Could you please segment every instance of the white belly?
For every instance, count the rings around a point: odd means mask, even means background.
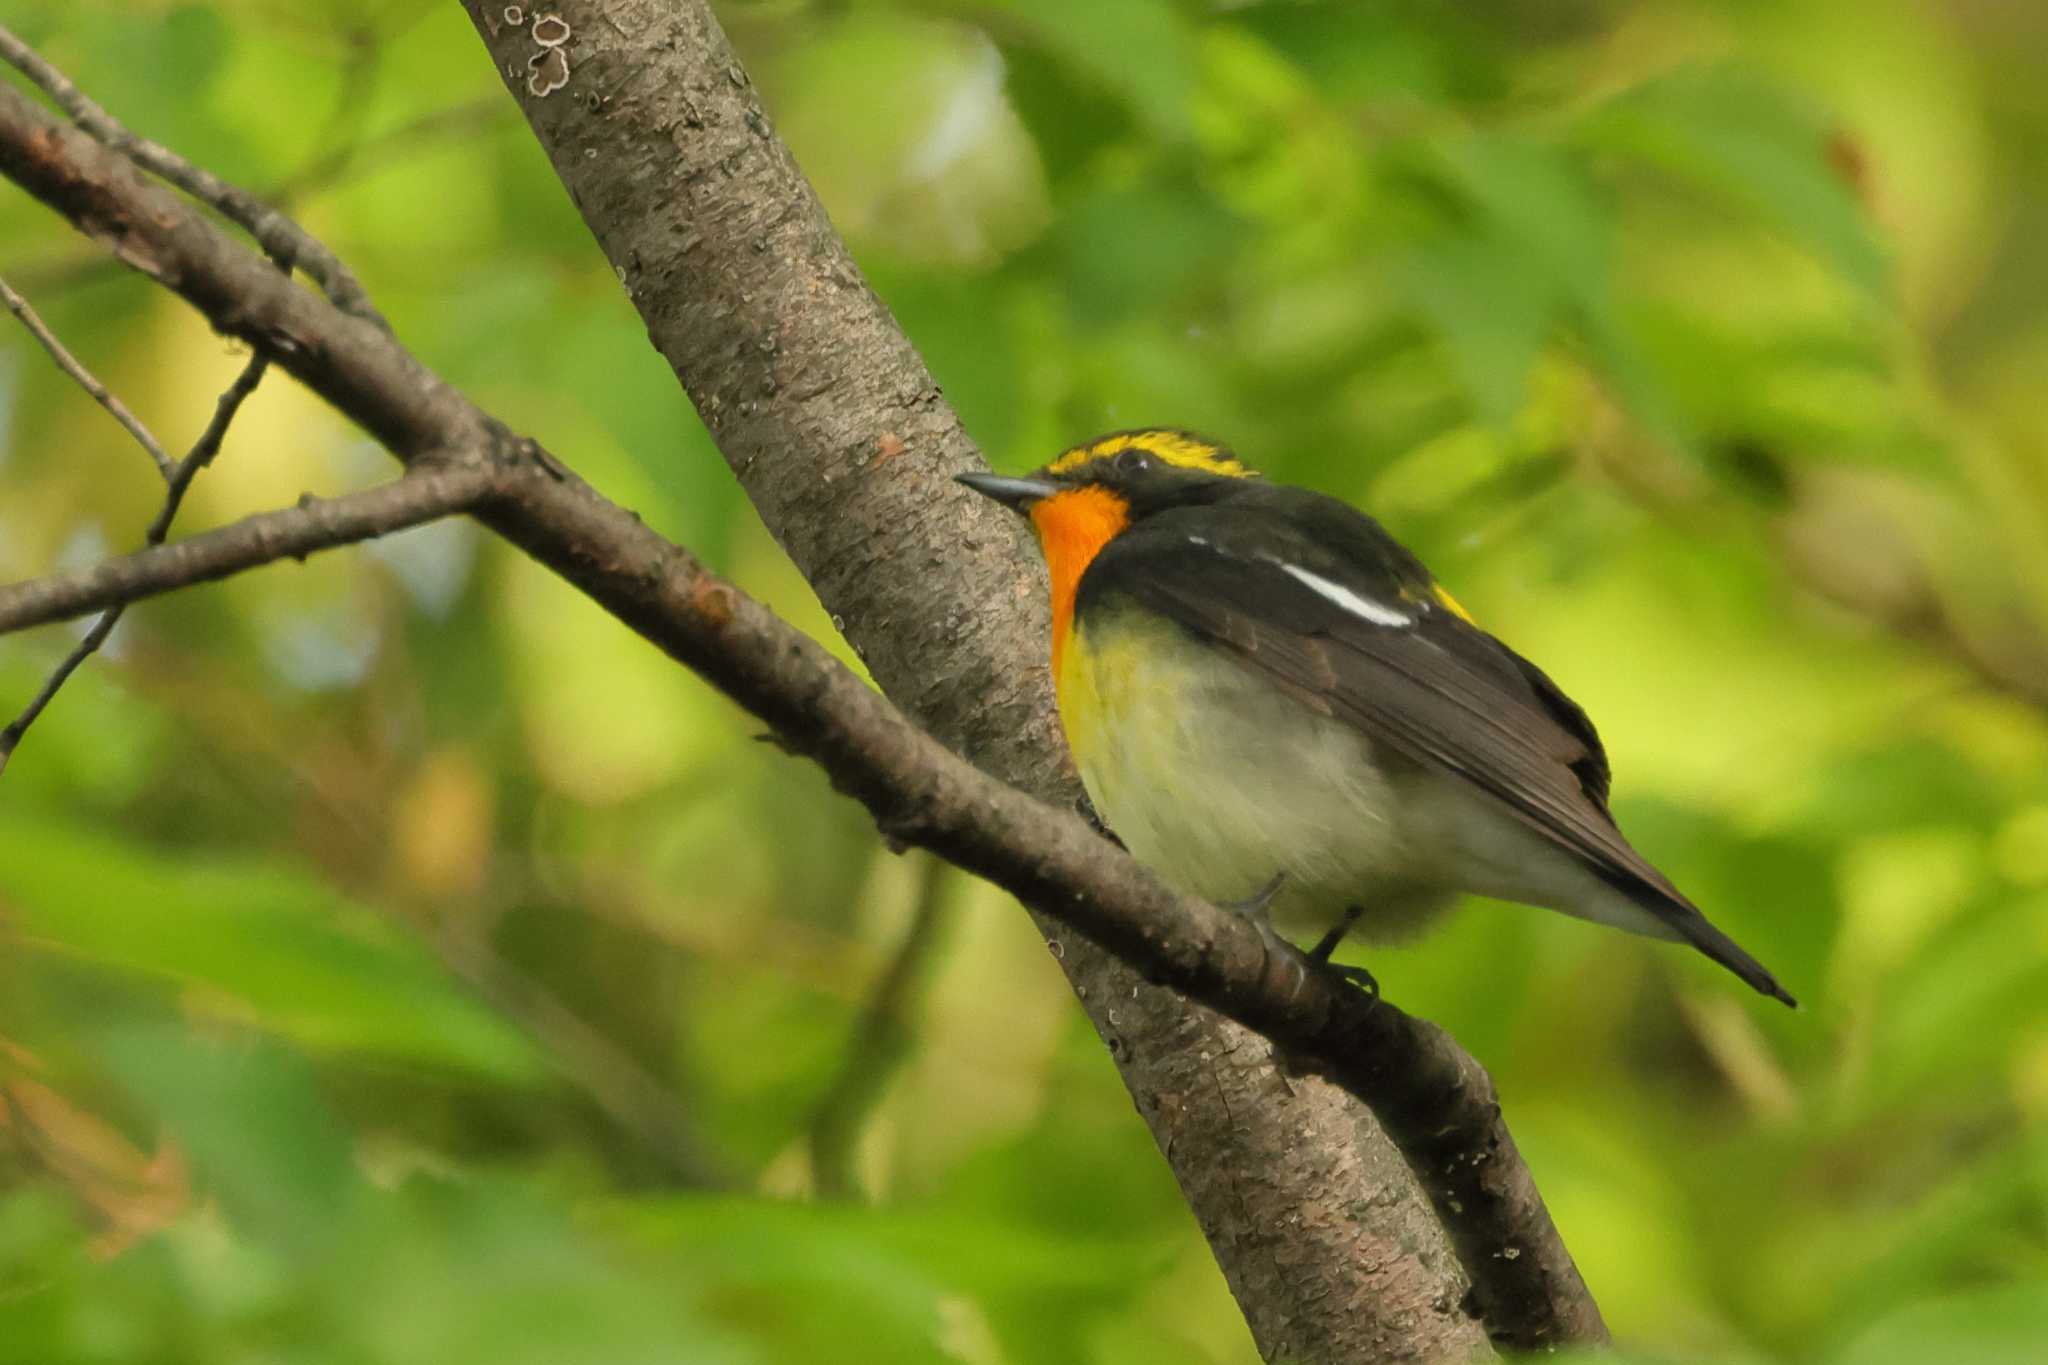
[[[1318,936],[1355,904],[1364,909],[1358,931],[1376,939],[1411,929],[1450,895],[1437,873],[1448,860],[1441,833],[1412,817],[1412,789],[1422,775],[1377,755],[1363,734],[1313,711],[1167,624],[1123,618],[1087,637],[1076,634],[1063,661],[1061,710],[1080,775],[1097,810],[1136,856],[1177,889],[1218,902],[1243,901],[1284,873],[1272,911],[1277,926],[1291,934]]]
[[[1175,888],[1217,903],[1245,901],[1285,874],[1271,908],[1276,927],[1293,936],[1317,937],[1357,906],[1359,937],[1382,941],[1414,932],[1462,891],[1520,901],[1666,938],[1672,931],[1464,782],[1377,749],[1361,732],[1315,711],[1161,619],[1125,614],[1070,639],[1060,676],[1061,715],[1081,778],[1097,810],[1134,855]]]

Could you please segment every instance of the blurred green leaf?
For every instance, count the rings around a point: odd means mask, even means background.
[[[1880,1101],[1970,1087],[1972,1076],[1997,1073],[2012,1062],[2015,1045],[2043,1024],[2043,1000],[2048,998],[2048,960],[2038,928],[2048,907],[2048,898],[2015,896],[2007,902],[1978,906],[1958,917],[1917,948],[1895,973],[1871,1029],[1870,1085]]]
[[[1208,284],[1238,238],[1238,225],[1209,198],[1188,185],[1165,182],[1132,189],[1109,189],[1070,205],[1055,236],[1070,306],[1082,327],[1107,327],[1174,314],[1194,289]]]
[[[2039,1360],[2042,1343],[2048,1340],[2048,1287],[2038,1282],[1975,1290],[1936,1301],[1907,1305],[1870,1327],[1842,1352],[1830,1358],[1834,1365],[1920,1365],[1933,1360],[1966,1360],[1975,1365],[2022,1365]]]
[[[757,73],[781,133],[804,164],[838,227],[857,244],[927,266],[986,266],[1037,237],[1049,216],[1043,170],[1034,144],[1008,99],[1002,55],[979,31],[878,11],[807,30],[800,45],[772,54]]]
[[[96,1042],[118,1081],[165,1122],[166,1134],[190,1156],[206,1193],[221,1200],[232,1218],[274,1246],[304,1257],[328,1253],[352,1212],[356,1181],[346,1133],[335,1120],[305,1063],[272,1042],[255,1039],[209,1040],[166,1027],[117,1032]]]
[[[1987,823],[1997,818],[2004,805],[1983,774],[1962,754],[1928,736],[1914,736],[1896,743],[1841,756],[1815,775],[1807,822],[1813,828],[1842,836],[1864,835],[1932,824]]]
[[[959,6],[965,13],[990,24],[997,33],[1016,30],[1067,66],[1083,82],[1096,85],[1125,103],[1153,134],[1171,143],[1187,136],[1188,100],[1194,77],[1194,59],[1189,20],[1168,0],[1123,0],[1115,4],[1099,4],[1089,0],[991,0],[983,4]]]
[[[220,992],[270,1028],[310,1046],[470,1071],[503,1081],[532,1082],[541,1074],[533,1050],[503,1019],[455,985],[413,940],[298,870],[264,859],[173,857],[54,822],[0,813],[0,897],[33,940],[104,968]]]
[[[1733,206],[1753,214],[1831,261],[1843,276],[1874,299],[1885,295],[1889,268],[1867,221],[1829,151],[1832,130],[1821,115],[1779,86],[1735,65],[1682,70],[1627,91],[1587,117],[1576,132],[1586,145],[1665,172]]]
[[[1436,239],[1414,251],[1406,277],[1419,305],[1448,350],[1454,366],[1483,420],[1501,426],[1521,410],[1526,397],[1528,376],[1557,318],[1558,284],[1500,237],[1474,235]]]
[[[372,1359],[545,1365],[578,1358],[632,1365],[685,1360],[713,1365],[742,1365],[765,1358],[713,1323],[703,1304],[717,1287],[693,1270],[629,1255],[591,1240],[555,1207],[526,1190],[496,1181],[456,1184],[421,1178],[374,1206],[374,1214],[322,1287],[327,1329]]]
[[[970,1302],[1003,1318],[1006,1305],[1041,1305],[1046,1294],[1063,1295],[1071,1314],[1080,1302],[1114,1300],[1128,1293],[1132,1275],[1159,1261],[1162,1248],[1126,1239],[1061,1236],[1012,1227],[1002,1238],[988,1238],[983,1217],[902,1209],[883,1212],[776,1202],[687,1200],[640,1204],[615,1210],[613,1221],[646,1244],[685,1258],[720,1285],[719,1296],[760,1330],[770,1328],[790,1358],[839,1362],[973,1359],[956,1345]],[[1016,1359],[1058,1360],[1026,1339],[1010,1343]],[[1053,1337],[1069,1339],[1083,1324],[1073,1320]]]

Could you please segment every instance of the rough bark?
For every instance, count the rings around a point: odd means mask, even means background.
[[[1267,1062],[1267,1044],[1166,993],[1147,988],[1064,931],[1053,939],[1184,1183],[1266,1352],[1308,1359],[1443,1358],[1485,1349],[1460,1303],[1463,1281],[1414,1182],[1362,1106],[1315,1082],[1287,1081]],[[383,331],[284,283],[272,269],[79,135],[58,127],[10,92],[0,92],[0,168],[195,304],[223,331],[256,344],[409,459],[488,459],[522,467],[521,497],[485,512],[485,521],[579,584],[630,624],[738,695],[731,662],[678,631],[681,617],[703,611],[705,576],[680,574],[673,550],[528,445],[518,443],[419,365]],[[1515,1340],[1595,1338],[1599,1322],[1503,1130],[1483,1075],[1438,1033],[1385,1009],[1367,1026],[1353,1002],[1242,994],[1247,942],[1238,922],[1093,920],[1051,854],[1005,876],[1006,885],[1153,965],[1154,973],[1283,1036],[1352,1085],[1379,1086],[1409,1126],[1410,1162],[1429,1173],[1439,1208],[1466,1202],[1467,1262],[1508,1252],[1517,1272],[1489,1294],[1488,1315]],[[960,536],[933,528],[874,568],[885,579],[912,562],[953,586],[973,574],[990,589],[956,605],[976,627],[1024,613],[1013,641],[1036,639],[1042,586],[1019,568],[1033,564],[1000,520],[971,534],[975,550],[996,530],[1006,555],[955,560]],[[1035,730],[980,735],[971,719],[951,734],[962,748],[990,747],[1041,792],[1070,793],[1053,762],[1042,666],[1017,647],[982,673],[1030,691]],[[899,433],[875,443],[881,466],[838,466],[842,477],[887,485],[897,463],[916,471],[926,498],[953,495]],[[931,651],[920,675],[941,699],[976,706],[942,618],[922,635]],[[1002,870],[948,844],[966,835],[918,828],[915,808],[897,812],[904,832],[986,873]],[[817,722],[793,711],[767,718],[799,729]],[[887,618],[865,622],[878,641],[893,639]],[[937,421],[923,396],[903,411]],[[1449,1105],[1462,1114],[1454,1123],[1431,1120]],[[893,529],[884,517],[868,534],[885,539]],[[846,297],[875,309],[863,286]],[[1115,887],[1089,886],[1113,906]],[[1192,936],[1169,944],[1176,923]],[[897,668],[919,657],[895,650]],[[1091,839],[1094,857],[1114,853]]]

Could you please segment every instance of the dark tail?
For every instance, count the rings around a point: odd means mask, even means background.
[[[1758,992],[1797,1009],[1797,1002],[1762,964],[1711,923],[1698,909],[1685,900],[1660,897],[1661,904],[1654,906],[1654,912],[1701,952],[1733,973]]]

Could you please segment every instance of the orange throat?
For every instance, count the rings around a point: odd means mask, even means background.
[[[1062,670],[1065,648],[1071,630],[1077,589],[1083,574],[1102,548],[1129,525],[1129,505],[1122,496],[1099,486],[1085,485],[1058,492],[1032,505],[1030,516],[1049,569],[1051,584],[1052,628],[1051,661],[1056,689],[1063,686]]]

